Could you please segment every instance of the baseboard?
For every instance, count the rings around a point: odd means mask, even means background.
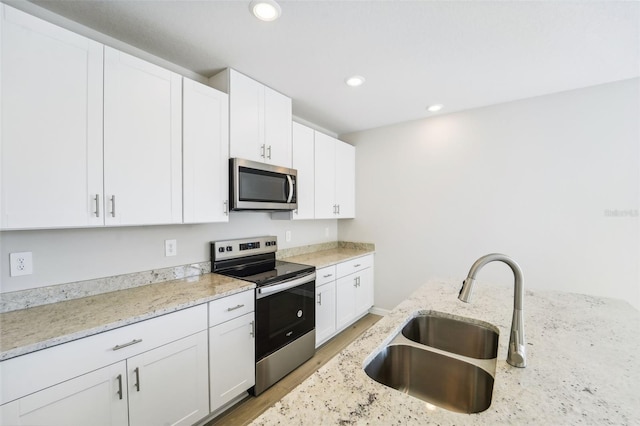
[[[373,306],[373,307],[369,309],[369,313],[382,316],[386,316],[392,311]]]

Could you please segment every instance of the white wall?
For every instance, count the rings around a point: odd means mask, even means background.
[[[74,229],[0,232],[0,293],[142,271],[206,261],[210,259],[210,241],[266,235],[277,235],[280,249],[337,240],[337,220],[299,221],[271,220],[269,213],[247,212],[231,212],[230,223],[214,224],[81,229]],[[9,277],[9,253],[28,251],[33,252],[34,275]],[[164,239],[177,239],[178,256],[164,257]],[[291,230],[291,242],[284,241],[286,230]]]
[[[357,146],[357,219],[338,223],[340,240],[376,242],[376,273],[375,306],[389,310],[430,278],[453,278],[460,283],[477,257],[493,252],[502,252],[511,256],[522,266],[526,288],[549,289],[620,298],[640,307],[640,232],[639,228],[640,168],[640,83],[635,79],[441,116],[347,135],[341,138]],[[482,281],[514,282],[507,265],[492,263],[479,273],[477,291],[482,291]],[[609,216],[606,211],[617,209],[633,216]]]

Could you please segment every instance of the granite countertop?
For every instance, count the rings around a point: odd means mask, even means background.
[[[193,277],[153,284],[24,309],[0,314],[0,361],[99,333],[204,303],[239,292],[255,288],[255,284],[216,274],[204,274]]]
[[[204,303],[239,292],[255,288],[255,284],[213,273],[208,273],[191,277],[140,286],[7,312],[0,314],[0,361],[71,341]],[[282,250],[289,255],[287,261],[321,267],[327,266],[372,253],[373,244],[342,243],[337,247],[316,251],[322,245]],[[304,254],[297,254],[307,250],[311,251]]]
[[[370,424],[375,425],[436,424],[440,425],[585,424],[640,424],[640,340],[637,336],[640,325],[640,313],[624,301],[551,291],[524,291],[524,326],[527,345],[527,368],[516,368],[505,363],[513,304],[513,286],[497,286],[478,281],[470,304],[465,304],[457,299],[460,281],[432,281],[422,287],[343,351],[254,421],[254,425],[299,424]],[[500,329],[498,359],[491,407],[479,414],[460,414],[430,405],[421,400],[375,382],[365,374],[363,367],[401,328],[411,315],[422,310],[432,310],[488,322]]]
[[[310,253],[290,256],[283,258],[284,260],[295,263],[305,264],[321,268],[334,265],[352,259],[374,253],[374,250],[368,245],[363,244],[360,246],[352,243],[349,247],[339,247]]]

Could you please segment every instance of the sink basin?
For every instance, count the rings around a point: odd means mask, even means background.
[[[485,410],[490,406],[494,380],[493,376],[476,365],[420,348],[406,345],[390,345],[381,350],[365,368],[366,374],[374,380],[385,385],[451,411],[466,413],[477,413]]]
[[[402,328],[402,334],[411,341],[456,354],[477,359],[491,359],[497,357],[498,339],[498,332],[486,326],[481,325],[438,315],[434,313],[426,313],[413,318]]]

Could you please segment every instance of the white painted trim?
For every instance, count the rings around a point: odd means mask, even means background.
[[[392,311],[390,310],[384,309],[373,306],[373,307],[369,309],[369,313],[382,316],[386,316]]]

